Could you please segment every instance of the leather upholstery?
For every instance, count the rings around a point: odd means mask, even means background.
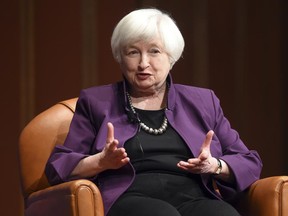
[[[282,216],[288,216],[288,176],[275,176],[273,177],[265,178],[259,180],[251,186],[248,195],[248,201],[249,205],[248,206],[250,211],[250,215],[273,216],[281,215]]]
[[[54,186],[50,186],[44,173],[45,166],[49,156],[53,148],[56,144],[63,144],[66,137],[76,104],[77,98],[73,98],[59,103],[41,113],[32,120],[23,130],[20,136],[19,143],[19,159],[22,191],[25,204],[25,216],[52,216],[71,216],[104,216],[103,205],[101,195],[96,185],[91,181],[82,179],[64,183]],[[238,199],[235,205],[242,214],[246,216],[250,215],[257,216],[288,216],[288,205],[284,203],[288,198],[288,176],[276,176],[268,178],[262,179],[254,183],[247,192],[243,193]]]
[[[44,172],[45,166],[51,152],[56,144],[63,144],[66,137],[76,104],[77,97],[57,104],[35,117],[23,130],[20,136],[19,145],[19,156],[21,180],[22,191],[24,199],[25,211],[25,216],[61,216],[103,216],[104,213],[103,208],[102,199],[99,191],[95,184],[88,180],[77,180],[54,186],[49,185]]]

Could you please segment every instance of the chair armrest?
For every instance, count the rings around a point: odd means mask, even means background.
[[[288,216],[288,207],[287,203],[288,197],[288,176],[272,176],[274,177],[269,177],[261,179],[252,184],[247,192],[245,192],[243,196],[239,199],[237,205],[239,210],[243,215],[248,216],[272,216],[270,215],[277,216]]]
[[[92,182],[88,180],[76,180],[72,181],[49,187],[39,191],[33,193],[28,196],[25,201],[26,208],[25,213],[26,216],[36,216],[41,215],[46,216],[61,216],[65,215],[82,216],[102,216],[104,215],[102,198],[99,190],[96,185]]]

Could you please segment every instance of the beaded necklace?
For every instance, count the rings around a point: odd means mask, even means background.
[[[150,134],[159,135],[164,133],[167,129],[168,125],[168,121],[165,115],[163,121],[163,122],[160,127],[161,128],[155,129],[148,126],[144,123],[138,118],[139,123],[141,128],[142,129],[146,132]],[[136,111],[133,106],[132,103],[131,97],[129,93],[127,91],[126,94],[128,99],[129,105],[134,115],[137,115]]]

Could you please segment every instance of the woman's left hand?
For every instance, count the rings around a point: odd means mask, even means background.
[[[188,171],[195,174],[210,174],[215,173],[218,167],[218,163],[216,158],[212,157],[210,150],[210,146],[214,132],[211,129],[206,135],[206,137],[202,145],[200,153],[198,157],[196,158],[192,158],[187,161],[181,161],[176,165],[180,168]]]

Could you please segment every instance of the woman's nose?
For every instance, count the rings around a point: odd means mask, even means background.
[[[144,70],[149,67],[149,57],[147,55],[143,54],[142,53],[139,64],[139,68],[142,70]]]

